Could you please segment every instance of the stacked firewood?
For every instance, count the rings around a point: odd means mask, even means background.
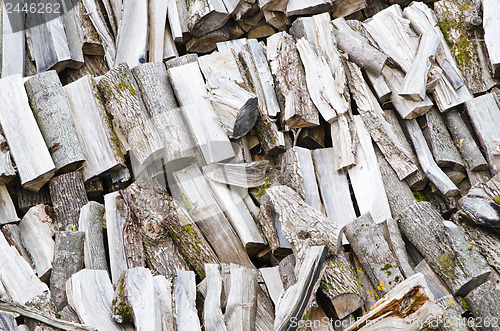
[[[22,10],[9,14],[7,0],[3,4],[0,100],[0,330],[296,330],[470,330],[498,330],[500,326],[500,132],[500,6],[497,0],[442,0],[435,2],[348,0],[67,0],[58,2],[65,14],[45,21],[42,13]],[[14,19],[26,21],[27,30],[17,28]]]

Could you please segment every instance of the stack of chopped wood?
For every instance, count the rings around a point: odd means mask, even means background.
[[[500,8],[497,0],[446,0],[423,2],[372,0],[148,0],[61,0],[64,15],[45,21],[41,13],[19,10],[16,17],[26,15],[27,30],[17,30],[5,0],[3,4],[0,101],[0,330],[13,330],[313,330],[499,330],[500,304]]]

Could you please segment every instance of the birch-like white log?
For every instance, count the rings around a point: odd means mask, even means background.
[[[174,310],[176,325],[178,331],[194,331],[201,330],[200,322],[197,313],[195,299],[196,301],[196,284],[194,271],[187,271],[177,270],[177,274],[175,279],[173,288]]]
[[[171,280],[162,275],[158,275],[153,277],[154,288],[157,313],[157,318],[161,319],[161,330],[164,331],[173,330],[175,327],[175,323],[173,311],[172,284]]]
[[[20,75],[13,75],[0,80],[0,125],[1,125],[20,176],[21,183],[25,188],[36,192],[53,176],[55,168],[54,164],[29,106],[27,95],[23,85],[23,81]],[[19,123],[22,123],[22,130],[19,129]]]
[[[146,52],[148,37],[148,2],[146,1],[124,0],[123,2],[121,19],[118,30],[116,41],[116,56],[114,64],[117,65],[124,62],[128,64],[131,68],[146,62]]]

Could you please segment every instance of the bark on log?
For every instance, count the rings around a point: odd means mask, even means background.
[[[82,49],[84,56],[84,63],[85,61],[85,55],[99,56],[103,56],[105,54],[101,39],[98,34],[88,15],[86,15],[86,11],[83,2],[77,0],[74,4],[75,8],[75,12],[77,19],[77,23],[80,27],[82,35],[82,40],[83,42]]]
[[[1,102],[0,121],[1,125],[20,176],[21,183],[25,188],[36,192],[53,176],[55,167],[29,106],[27,95],[20,75],[13,75],[0,80],[0,98]],[[23,123],[23,128],[19,131],[19,123]]]
[[[85,233],[80,231],[59,231],[55,237],[55,245],[53,265],[50,280],[51,296],[55,305],[56,311],[60,311],[67,306],[68,302],[66,294],[66,282],[72,275],[84,268],[84,241]]]
[[[51,198],[56,215],[56,219],[58,224],[59,230],[64,231],[73,231],[78,229],[78,221],[81,207],[88,203],[88,199],[86,193],[82,173],[78,171],[74,171],[74,172],[63,174],[53,178],[49,183],[49,189]]]
[[[73,171],[79,168],[85,160],[73,123],[68,102],[65,95],[63,88],[55,71],[52,70],[47,72],[36,75],[26,81],[25,86],[30,104],[39,128],[45,141],[55,165],[55,170],[57,174]]]
[[[392,218],[388,218],[384,224],[384,237],[388,244],[393,254],[396,258],[401,272],[404,277],[407,278],[415,273],[415,272],[412,266],[411,259],[406,249],[406,245],[402,238],[402,236],[396,221]]]
[[[148,2],[129,0],[123,0],[122,13],[117,34],[116,43],[116,56],[114,64],[116,66],[124,62],[131,68],[146,62],[146,53],[148,37]]]
[[[178,331],[194,331],[201,330],[200,322],[198,318],[195,304],[196,294],[195,274],[191,271],[184,271],[178,270],[174,283],[173,294],[174,301],[176,326]]]
[[[85,233],[84,246],[84,256],[85,268],[89,269],[104,270],[108,270],[108,266],[105,253],[104,240],[103,227],[105,223],[104,216],[105,218],[105,211],[104,206],[94,201],[91,201],[81,208],[78,226],[79,230]]]
[[[494,330],[498,328],[498,326],[495,322],[500,314],[500,308],[497,303],[500,299],[500,291],[493,285],[491,281],[487,281],[470,292],[465,298],[468,305],[474,316],[479,322],[477,326],[482,330]]]

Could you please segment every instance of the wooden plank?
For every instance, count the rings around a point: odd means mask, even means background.
[[[196,285],[194,272],[178,270],[177,275],[174,282],[173,293],[175,312],[174,310],[177,330],[180,331],[192,331],[201,330],[200,322],[197,315],[195,300],[196,300]]]
[[[21,183],[24,187],[33,191],[37,191],[53,176],[55,167],[32,113],[29,107],[27,95],[20,75],[13,75],[0,80],[0,94],[1,98],[0,115],[0,122],[11,152],[19,173]],[[23,123],[23,129],[19,130],[19,123]]]
[[[485,32],[485,41],[488,51],[490,62],[494,72],[494,76],[499,77],[500,75],[500,49],[498,45],[497,39],[500,32],[499,23],[500,23],[499,10],[499,3],[491,0],[486,0],[482,2],[483,14],[483,28]]]
[[[7,2],[2,2],[2,40],[1,75],[2,78],[17,74],[24,77],[25,65],[25,44],[26,46],[24,25],[25,19],[25,12],[22,11],[18,13],[16,12],[7,13],[6,6]]]
[[[105,212],[104,206],[94,201],[90,201],[81,208],[78,226],[80,231],[85,232],[84,251],[84,256],[85,268],[89,269],[104,270],[108,270],[108,266],[105,251],[104,244],[103,227]]]
[[[43,73],[38,74],[30,78],[24,83],[30,104],[39,128],[45,141],[55,165],[55,170],[57,174],[73,171],[81,167],[85,159],[74,127],[69,105],[61,83],[55,71],[51,70]]]
[[[124,0],[122,14],[117,34],[116,43],[116,56],[114,64],[116,66],[124,62],[131,68],[146,62],[146,52],[148,36],[148,3],[144,1]]]

